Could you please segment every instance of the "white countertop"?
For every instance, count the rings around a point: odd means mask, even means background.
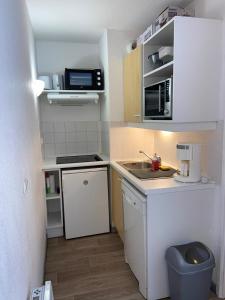
[[[60,169],[69,168],[82,167],[86,167],[99,166],[106,165],[110,164],[109,158],[104,155],[100,154],[97,155],[103,160],[101,161],[88,162],[80,163],[74,163],[60,164],[56,164],[56,158],[49,159],[44,161],[43,164],[43,170],[49,170]]]
[[[140,180],[130,173],[118,163],[115,161],[110,161],[109,158],[101,154],[97,154],[101,157],[102,161],[89,162],[81,163],[57,164],[56,163],[56,158],[45,160],[43,164],[43,170],[52,170],[68,168],[86,167],[101,166],[110,164],[118,173],[128,181],[142,193],[146,195],[158,193],[162,193],[184,191],[191,190],[208,189],[215,188],[216,184],[214,183],[210,183],[204,184],[200,182],[198,183],[183,183],[175,181],[174,178],[169,178],[146,180]]]
[[[127,180],[141,192],[146,195],[158,193],[163,193],[174,192],[191,190],[208,189],[215,188],[215,183],[210,183],[204,184],[200,182],[198,183],[183,183],[175,181],[174,178],[152,179],[154,180],[141,180],[137,178],[130,173],[128,171],[115,161],[111,161],[110,164],[116,171],[120,173],[122,177],[123,177]]]

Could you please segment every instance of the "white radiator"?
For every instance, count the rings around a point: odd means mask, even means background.
[[[54,300],[53,292],[52,287],[51,281],[47,281],[44,283],[46,284],[41,287],[33,289],[32,293],[31,300]]]

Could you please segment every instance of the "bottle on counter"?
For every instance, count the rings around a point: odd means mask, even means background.
[[[159,163],[159,168],[161,165],[161,157],[158,155],[156,155],[157,159]]]
[[[155,153],[152,159],[152,168],[151,166],[152,171],[156,171],[159,170],[160,164],[160,162],[156,153]],[[161,161],[161,158],[160,159]]]

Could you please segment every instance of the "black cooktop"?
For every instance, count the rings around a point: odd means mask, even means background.
[[[56,157],[56,164],[63,164],[76,163],[93,162],[98,161],[102,161],[102,160],[97,154],[94,154],[90,155],[86,155],[72,156]]]

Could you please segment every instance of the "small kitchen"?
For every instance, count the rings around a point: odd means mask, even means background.
[[[43,191],[46,214],[47,251],[45,280],[52,282],[55,299],[91,299],[87,296],[95,295],[93,299],[107,299],[99,294],[105,288],[92,289],[86,297],[78,283],[82,279],[90,282],[96,275],[87,277],[72,267],[73,261],[67,260],[67,255],[80,244],[90,243],[88,262],[97,251],[103,256],[92,244],[99,240],[104,244],[110,236],[116,240],[124,254],[123,258],[136,283],[136,296],[129,295],[113,296],[109,299],[142,299],[155,300],[170,297],[171,293],[165,254],[169,247],[198,241],[212,251],[216,264],[206,296],[210,287],[213,293],[220,295],[222,282],[220,265],[221,261],[221,202],[223,171],[223,137],[224,133],[221,98],[222,55],[223,43],[222,39],[223,25],[221,20],[203,17],[194,2],[189,1],[189,6],[181,8],[171,6],[158,11],[143,33],[136,30],[105,29],[98,40],[86,40],[67,38],[60,40],[38,36],[35,40],[35,50],[38,79],[44,82],[44,89],[38,98],[38,104],[43,167]],[[58,265],[65,267],[65,278],[59,281]]]

